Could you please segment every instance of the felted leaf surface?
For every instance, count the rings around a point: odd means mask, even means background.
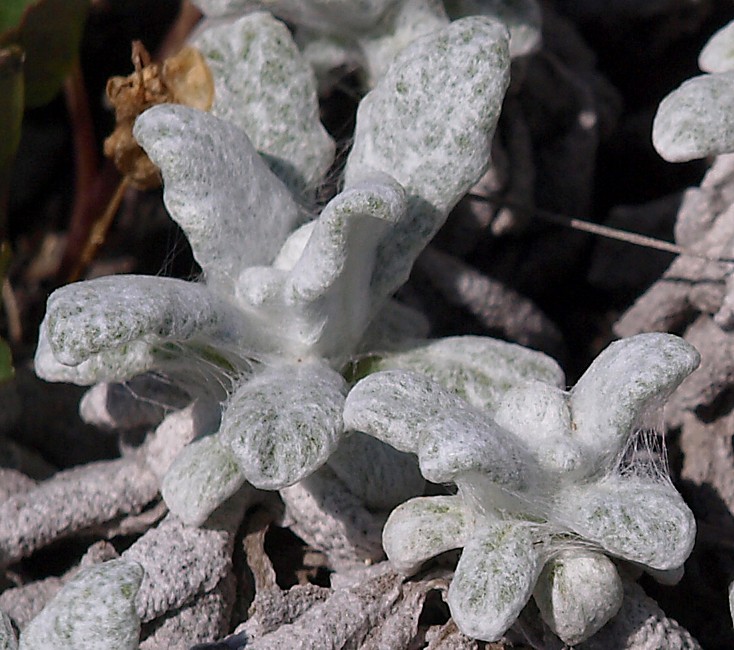
[[[491,140],[509,79],[509,58],[506,29],[499,23],[478,16],[456,21],[445,28],[417,39],[402,51],[376,86],[361,102],[358,110],[354,142],[345,171],[345,186],[349,187],[377,170],[389,174],[405,188],[408,195],[408,215],[384,241],[379,252],[373,291],[379,301],[404,283],[416,256],[442,224],[453,205],[480,177],[489,164]]]
[[[503,487],[514,490],[525,490],[536,480],[535,464],[527,450],[510,434],[491,420],[486,413],[474,408],[429,378],[409,371],[394,370],[374,373],[359,382],[349,393],[344,412],[345,427],[367,433],[402,451],[412,451],[418,455],[422,474],[428,480],[438,483],[450,481],[460,472],[475,471],[487,474],[489,480]]]
[[[71,366],[79,364],[99,352],[118,349],[137,340],[152,342],[179,341],[216,336],[223,342],[234,340],[243,320],[242,315],[235,315],[235,310],[202,285],[176,279],[134,275],[104,277],[65,286],[54,292],[48,300],[46,316],[41,327],[58,362]]]
[[[466,545],[474,530],[474,516],[466,506],[462,498],[455,496],[416,497],[397,507],[390,515],[383,530],[383,546],[390,561],[397,570],[405,574],[411,574],[417,571],[423,562],[443,552]]]
[[[121,560],[113,560],[81,570],[72,581],[66,584],[41,612],[21,633],[20,650],[37,650],[41,648],[53,648],[57,650],[98,650],[102,648],[113,648],[121,650],[135,650],[138,646],[140,630],[140,621],[135,611],[134,599],[143,577],[143,569],[138,563]]]
[[[575,427],[574,436],[597,460],[597,470],[606,469],[622,450],[635,425],[639,423],[641,416],[652,407],[659,406],[699,364],[700,356],[694,347],[681,338],[670,334],[651,333],[641,334],[614,342],[599,355],[579,380],[570,395],[570,406]]]
[[[163,479],[161,490],[163,498],[170,511],[177,515],[185,523],[192,526],[200,526],[218,506],[239,489],[245,479],[233,454],[221,441],[218,435],[210,435],[188,445],[176,458]]]
[[[474,406],[491,412],[495,410],[504,393],[512,387],[530,380],[537,380],[561,388],[565,386],[564,374],[557,362],[547,355],[518,345],[487,337],[473,336],[458,336],[411,344],[409,348],[399,352],[385,355],[376,362],[376,370],[400,368],[425,374],[455,393]]]
[[[730,109],[734,98],[734,72],[721,72],[723,73],[701,75],[687,80],[663,99],[659,106],[653,123],[652,138],[655,148],[664,159],[670,162],[683,162],[694,159],[734,151],[734,115]]]
[[[468,636],[485,641],[497,641],[513,623],[529,599],[542,567],[541,561],[527,526],[499,522],[476,531],[469,543],[465,545],[448,592],[448,602],[452,617],[461,631]]]
[[[402,188],[389,177],[381,175],[352,186],[333,198],[324,209],[316,224],[301,256],[291,272],[285,286],[285,296],[292,296],[293,302],[301,302],[312,327],[320,331],[321,348],[325,357],[352,350],[371,319],[370,281],[375,269],[376,249],[379,241],[405,213],[405,194]]]
[[[328,465],[346,486],[352,494],[360,498],[366,507],[375,510],[389,510],[411,498],[422,494],[425,487],[425,480],[420,472],[417,459],[414,455],[398,451],[390,446],[372,437],[359,432],[355,432],[342,440],[336,450],[329,458]]]
[[[510,33],[509,51],[512,58],[528,55],[540,49],[542,38],[542,16],[539,4],[534,0],[445,0],[446,11],[452,19],[473,15],[482,15],[497,19],[506,25]]]
[[[224,412],[220,432],[222,439],[232,450],[246,479],[260,489],[280,489],[301,480],[323,465],[337,446],[343,434],[342,413],[346,384],[340,375],[321,362],[306,361],[299,364],[283,365],[267,369],[239,388],[231,397]]]
[[[698,61],[699,66],[704,72],[713,73],[720,73],[734,70],[734,21],[729,23],[714,33],[700,53]]]
[[[335,145],[320,122],[314,73],[303,58],[285,25],[267,13],[253,13],[231,23],[212,27],[202,32],[194,43],[204,54],[214,75],[216,94],[211,113],[238,126],[244,131],[278,177],[297,192],[311,191],[318,186],[333,160]]]
[[[209,114],[179,105],[161,105],[149,109],[137,119],[134,130],[135,137],[161,171],[164,179],[164,200],[171,215],[185,231],[195,256],[205,273],[207,283],[221,286],[226,293],[234,296],[234,285],[241,270],[249,266],[270,263],[291,230],[295,228],[300,218],[298,209],[287,189],[268,168],[241,129]]]
[[[623,585],[614,565],[607,557],[601,554],[575,551],[569,551],[549,561],[543,569],[534,591],[534,597],[543,619],[564,642],[572,646],[584,641],[593,635],[619,611],[623,598]]]
[[[25,84],[25,101],[27,106],[34,107],[48,103],[58,92],[64,79],[69,73],[78,56],[78,50],[84,24],[89,6],[89,0],[42,0],[30,3],[13,0],[3,0],[4,6],[7,2],[9,6],[0,13],[0,48],[13,44],[20,46],[25,53],[26,58],[24,66]],[[19,21],[9,25],[4,21],[17,20],[20,6],[23,10]]]
[[[427,422],[441,412],[449,409],[457,403],[457,397],[428,377],[406,371],[392,370],[373,374],[359,381],[348,394],[344,409],[344,424],[346,428],[367,433],[401,451],[417,453],[421,435]]]
[[[692,549],[695,539],[696,526],[693,514],[673,486],[666,482],[655,482],[633,477],[613,477],[590,485],[571,487],[559,493],[551,520],[560,522],[586,539],[598,544],[610,554],[660,570],[674,569],[684,564]]]

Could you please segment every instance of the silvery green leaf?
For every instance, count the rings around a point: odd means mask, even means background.
[[[346,71],[361,69],[364,63],[363,55],[356,41],[345,33],[324,34],[318,30],[304,27],[299,27],[295,32],[295,39],[304,58],[312,68],[318,83],[319,95],[326,96],[343,78]]]
[[[362,35],[359,41],[364,57],[367,87],[373,87],[385,73],[399,52],[418,38],[447,26],[450,22],[441,0],[402,0],[397,5],[395,11],[388,13],[375,28]]]
[[[397,570],[405,574],[411,574],[417,571],[422,563],[439,554],[452,549],[459,548],[467,544],[474,529],[474,516],[464,503],[463,498],[456,496],[416,497],[397,507],[390,515],[383,530],[383,546],[390,561]]]
[[[302,306],[302,314],[321,339],[318,347],[324,356],[333,356],[354,349],[373,315],[370,298],[372,278],[376,271],[376,249],[379,242],[406,213],[405,193],[402,187],[389,177],[380,174],[347,188],[328,203],[318,220],[300,258],[293,268],[285,285],[286,300]]]
[[[340,193],[331,200],[313,226],[298,259],[291,269],[264,267],[254,267],[245,270],[238,281],[239,301],[270,315],[268,337],[280,339],[282,348],[296,355],[316,351],[326,357],[342,357],[356,346],[372,316],[370,297],[370,282],[374,271],[375,251],[381,236],[405,213],[405,197],[402,188],[386,175],[379,174]],[[286,241],[287,249],[298,248],[302,229]],[[281,267],[286,267],[293,253],[288,249],[279,259]]]
[[[74,366],[62,364],[56,357],[51,347],[44,324],[42,324],[39,334],[39,340],[34,359],[34,370],[39,377],[47,381],[56,382],[67,382],[79,385],[91,385],[101,381],[123,381],[154,368],[157,364],[155,355],[151,345],[144,341],[135,341],[118,348],[91,355],[88,359]]]
[[[664,159],[670,162],[683,162],[698,158],[734,151],[734,113],[730,110],[734,99],[734,71],[715,74],[708,74],[697,76],[687,80],[663,99],[659,106],[653,123],[652,138],[655,148]]]
[[[377,273],[373,280],[373,294],[378,302],[405,282],[415,258],[443,223],[450,209],[481,176],[489,164],[491,141],[509,79],[508,31],[501,24],[479,16],[460,20],[416,40],[400,52],[385,75],[359,105],[353,146],[345,169],[345,186],[350,187],[377,170],[389,174],[404,187],[408,195],[408,215],[382,243],[377,260]]]
[[[314,73],[303,58],[285,25],[267,13],[260,12],[247,15],[232,23],[212,27],[202,32],[193,43],[205,55],[215,81],[215,99],[211,110],[212,114],[238,126],[244,131],[278,177],[297,193],[308,193],[319,185],[333,160],[335,145],[319,120],[319,110]]]
[[[0,650],[18,650],[18,643],[14,629],[10,618],[4,611],[0,610]]]
[[[243,131],[236,126],[206,113],[180,105],[164,104],[149,109],[136,120],[133,134],[154,163],[160,167],[164,181],[164,201],[171,215],[183,229],[209,284],[221,287],[224,293],[232,295],[234,284],[242,269],[251,266],[270,263],[288,235],[301,221],[299,210],[288,190],[267,166]]]
[[[249,482],[260,489],[279,489],[293,484],[307,476],[323,465],[336,448],[343,434],[342,413],[346,384],[341,376],[320,361],[303,362],[267,368],[233,393],[224,411],[220,433],[222,440],[232,450],[243,473]]]
[[[569,487],[559,492],[550,520],[559,523],[599,546],[609,553],[657,570],[673,569],[683,565],[692,550],[695,539],[696,528],[694,516],[679,494],[669,482],[656,482],[631,476],[613,476],[592,484]]]
[[[502,397],[493,414],[494,420],[501,426],[512,432],[518,439],[523,441],[537,461],[549,474],[566,478],[570,475],[582,476],[589,473],[590,467],[596,459],[591,459],[574,437],[570,410],[568,404],[568,394],[556,386],[539,381],[530,381],[525,384],[511,385]]]
[[[135,650],[139,646],[140,622],[135,609],[135,597],[143,577],[143,570],[138,563],[121,560],[112,560],[81,570],[71,582],[67,583],[22,632],[20,640],[20,650],[37,650],[44,648],[59,650],[98,650],[102,648],[114,648],[118,650]]]
[[[372,437],[359,432],[355,432],[343,439],[328,461],[328,465],[346,486],[352,494],[360,498],[366,507],[373,510],[390,510],[410,498],[418,496],[424,492],[425,481],[420,472],[417,459],[414,455],[398,451],[390,446]]]
[[[565,386],[564,374],[557,362],[547,355],[518,345],[487,337],[473,336],[457,336],[428,341],[416,342],[400,352],[387,354],[376,362],[376,370],[397,368],[411,370],[427,375],[461,397],[474,406],[491,412],[496,409],[504,393],[512,387],[530,380],[536,380],[561,388]]]
[[[470,541],[465,545],[448,592],[448,602],[451,614],[458,628],[466,635],[479,640],[497,641],[515,621],[530,597],[542,567],[542,563],[528,526],[509,522],[498,522],[492,524],[488,523],[475,531]]]
[[[642,416],[652,408],[660,406],[673,391],[699,364],[700,356],[694,347],[681,338],[670,334],[646,333],[613,342],[596,358],[571,391],[570,404],[574,426],[574,437],[596,461],[595,470],[601,472],[606,471],[622,451],[635,426],[639,424]]]
[[[623,600],[623,584],[612,561],[603,554],[577,550],[563,552],[545,565],[534,590],[534,597],[543,618],[553,632],[569,645],[573,646],[584,641],[593,635],[619,611]]]
[[[188,445],[176,458],[163,479],[161,489],[163,498],[170,511],[177,515],[185,523],[192,526],[199,526],[204,523],[211,513],[238,490],[246,480],[232,452],[223,444],[218,435],[214,434],[200,439]]]
[[[408,341],[425,340],[430,330],[430,324],[426,316],[415,309],[393,299],[388,299],[371,321],[360,342],[357,351],[367,353],[397,349],[404,349]],[[360,363],[358,358],[355,363]]]
[[[403,451],[417,453],[422,475],[431,482],[441,483],[452,481],[457,474],[464,472],[480,472],[486,474],[490,482],[514,491],[525,491],[538,480],[536,465],[529,452],[507,431],[499,426],[485,413],[473,407],[428,377],[407,371],[396,370],[374,373],[357,383],[347,397],[344,413],[344,423],[347,428],[365,432]]]
[[[365,432],[401,451],[418,453],[421,435],[428,421],[443,411],[451,409],[458,401],[457,397],[428,377],[406,371],[394,370],[372,374],[358,382],[348,394],[344,409],[344,428]]]
[[[734,70],[734,20],[714,33],[700,53],[698,60],[699,67],[705,72],[712,73],[720,73]]]
[[[542,15],[540,6],[536,0],[444,0],[448,15],[453,19],[471,15],[482,15],[494,18],[505,24],[509,30],[510,36],[509,50],[512,58],[529,55],[540,49],[542,38]]]
[[[225,343],[237,340],[242,330],[242,317],[225,301],[219,298],[202,285],[176,279],[147,276],[126,275],[104,277],[67,285],[55,291],[48,300],[46,314],[41,328],[55,357],[60,363],[71,366],[77,365],[98,353],[110,350],[118,350],[138,340],[143,340],[147,343],[215,338]]]

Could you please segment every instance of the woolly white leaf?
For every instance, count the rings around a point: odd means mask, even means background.
[[[423,562],[443,552],[464,546],[468,541],[474,530],[474,516],[466,507],[462,498],[455,496],[416,497],[397,507],[390,515],[383,530],[383,546],[390,561],[397,570],[405,574],[411,574],[417,571]]]
[[[268,338],[280,339],[282,350],[296,356],[316,352],[326,357],[342,357],[355,348],[371,317],[370,282],[374,269],[375,249],[381,236],[405,213],[405,197],[402,188],[386,175],[377,175],[334,196],[310,230],[310,235],[293,267],[287,270],[288,263],[302,242],[303,227],[285,242],[286,252],[278,258],[280,268],[258,267],[246,269],[238,280],[239,300],[270,316]]]
[[[345,186],[349,187],[378,170],[389,174],[405,188],[409,198],[408,215],[383,242],[379,252],[373,290],[377,300],[384,298],[405,282],[415,258],[444,221],[449,211],[459,199],[481,176],[489,163],[491,142],[509,77],[509,58],[506,29],[500,24],[484,18],[474,17],[456,21],[447,27],[417,39],[402,51],[376,86],[361,102],[358,110],[354,142],[345,171]]]
[[[464,548],[448,593],[448,602],[452,616],[459,629],[468,636],[485,641],[497,641],[513,623],[529,599],[542,567],[539,552],[534,548],[532,536],[527,526],[510,523],[499,522],[479,529]]]
[[[39,333],[39,340],[34,359],[34,370],[39,377],[47,381],[56,382],[67,382],[79,385],[90,385],[100,381],[124,381],[158,366],[154,351],[151,345],[144,341],[135,341],[117,348],[91,355],[88,359],[74,366],[63,365],[56,357],[51,347],[44,322]]]
[[[659,570],[675,569],[683,564],[692,550],[695,539],[696,526],[693,514],[673,486],[666,482],[658,483],[629,476],[612,476],[605,480],[585,486],[569,487],[559,493],[551,520],[562,524],[586,539],[596,543],[611,554]]]
[[[539,464],[551,474],[558,476],[571,474],[582,475],[588,473],[592,460],[585,455],[573,436],[571,416],[567,400],[567,393],[555,386],[536,381],[532,381],[523,386],[510,387],[504,395],[493,414],[494,420],[524,442]]]
[[[352,494],[360,498],[366,507],[375,510],[389,510],[411,498],[422,494],[425,487],[425,480],[420,472],[417,459],[414,455],[398,451],[386,444],[372,437],[359,432],[355,432],[342,440],[337,449],[329,458],[328,465],[346,486]]]
[[[225,302],[200,285],[177,279],[129,275],[104,277],[68,285],[55,291],[48,300],[46,315],[41,328],[57,361],[70,366],[77,365],[99,352],[118,349],[142,338],[147,342],[184,341],[195,338],[204,339],[214,337],[223,342],[235,341],[240,331],[242,318]]]
[[[504,393],[512,387],[530,380],[537,380],[561,388],[565,386],[564,374],[557,362],[543,353],[531,350],[518,345],[486,337],[474,336],[459,336],[414,343],[408,348],[397,353],[387,354],[375,363],[376,370],[397,368],[411,370],[427,375],[461,397],[474,406],[492,412],[496,409]]]
[[[734,151],[734,115],[730,109],[734,101],[734,72],[698,76],[687,80],[663,99],[659,106],[653,123],[652,138],[655,148],[664,159],[670,162],[683,162],[694,159]]]
[[[171,215],[184,230],[197,260],[205,273],[207,283],[222,287],[224,292],[233,295],[233,285],[241,270],[248,266],[270,263],[290,231],[300,222],[299,211],[288,190],[268,168],[243,131],[236,126],[206,113],[180,105],[167,104],[155,106],[144,113],[135,121],[134,136],[156,165],[160,166],[164,181],[164,200]]]
[[[435,0],[401,0],[395,10],[389,13],[374,29],[362,34],[359,41],[364,57],[367,87],[373,87],[385,73],[399,52],[419,37],[446,27],[450,22],[442,3]]]
[[[452,19],[473,15],[482,15],[497,19],[506,25],[510,33],[509,51],[512,58],[529,55],[540,49],[542,38],[541,30],[542,24],[542,15],[540,5],[534,0],[445,0],[446,11]]]
[[[420,437],[428,421],[444,411],[448,411],[458,403],[458,398],[430,378],[407,371],[394,370],[372,374],[358,382],[348,394],[344,409],[344,424],[347,429],[362,431],[388,444],[401,451],[417,453],[420,443]]]
[[[0,610],[0,650],[18,650],[18,642],[9,616],[5,612]]]
[[[20,650],[38,650],[42,648],[52,648],[56,650],[98,650],[102,648],[114,648],[118,650],[135,650],[138,646],[140,622],[135,609],[135,597],[143,577],[143,570],[139,564],[123,560],[112,560],[81,570],[71,582],[67,583],[22,632],[20,640]]]
[[[215,80],[215,99],[211,110],[212,114],[238,126],[244,131],[278,177],[297,192],[312,191],[321,181],[333,160],[335,145],[319,121],[316,87],[313,71],[303,59],[286,26],[267,13],[253,13],[234,22],[212,27],[202,32],[194,42],[206,58]]]
[[[643,415],[653,407],[660,406],[672,392],[699,364],[700,356],[694,347],[681,338],[670,334],[650,333],[631,337],[612,343],[594,361],[571,391],[570,402],[575,437],[596,460],[596,471],[604,471],[620,454],[633,430]]]
[[[161,490],[163,498],[170,511],[177,515],[185,524],[200,527],[214,510],[241,487],[245,480],[234,455],[221,441],[219,436],[215,434],[200,439],[188,445],[176,458],[163,479]]]
[[[567,551],[548,562],[542,572],[534,591],[534,597],[543,619],[555,633],[567,644],[573,646],[591,637],[619,611],[623,600],[623,586],[614,564],[603,554],[575,551]]]
[[[379,241],[404,214],[406,209],[405,194],[401,186],[383,174],[352,186],[336,196],[324,209],[300,258],[294,267],[285,286],[285,293],[296,303],[303,302],[308,319],[319,332],[322,352],[327,357],[353,349],[369,323],[374,306],[370,304],[370,281],[375,270],[375,252]]]
[[[698,62],[699,66],[704,72],[715,73],[720,73],[734,70],[734,20],[713,34],[699,55]]]
[[[266,369],[233,393],[223,415],[220,433],[222,440],[231,448],[247,480],[257,487],[264,489],[280,489],[301,480],[323,465],[336,448],[343,434],[342,413],[346,384],[340,375],[321,362],[306,361],[299,364],[285,365]]]
[[[487,474],[489,480],[514,491],[524,491],[536,481],[535,465],[528,451],[507,432],[491,420],[486,413],[474,408],[429,378],[412,372],[396,370],[375,373],[362,380],[352,389],[345,404],[344,421],[346,427],[365,432],[403,451],[411,451],[418,454],[422,475],[430,481],[438,483],[450,481],[459,473],[473,471]]]
[[[385,351],[404,348],[407,342],[425,339],[430,331],[430,324],[425,316],[420,312],[393,299],[388,299],[371,321],[360,342],[357,351],[367,353],[377,350]],[[359,364],[361,360],[357,359],[355,363]]]

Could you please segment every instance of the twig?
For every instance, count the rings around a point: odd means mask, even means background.
[[[718,263],[734,264],[734,258],[712,256],[688,250],[673,243],[637,233],[630,232],[602,225],[535,207],[531,209],[525,206],[500,198],[469,193],[466,198],[476,201],[508,206],[518,210],[524,210],[548,222],[592,234],[643,247]]]

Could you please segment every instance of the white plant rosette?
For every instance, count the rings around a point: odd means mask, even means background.
[[[187,523],[199,524],[245,481],[266,489],[279,489],[298,482],[324,464],[344,435],[341,411],[347,386],[339,371],[367,337],[368,325],[393,309],[389,296],[406,280],[414,260],[464,193],[480,178],[488,165],[491,141],[509,79],[508,37],[503,25],[486,18],[472,16],[411,42],[360,105],[352,150],[345,169],[344,189],[326,205],[319,217],[307,223],[291,192],[269,167],[238,124],[187,107],[166,104],[147,110],[136,122],[134,135],[163,173],[165,205],[186,234],[204,274],[202,282],[143,276],[114,276],[73,284],[59,289],[49,299],[35,361],[37,374],[49,380],[90,384],[101,381],[123,381],[145,372],[158,372],[182,384],[193,394],[221,385],[227,389],[220,431],[196,442],[176,460],[162,483],[167,505]],[[258,14],[248,18],[266,34],[260,45],[270,53],[278,44],[285,61],[301,56],[271,19]],[[246,24],[236,23],[231,41],[247,55]],[[322,159],[315,153],[289,165],[281,161],[271,169],[303,169],[303,160]],[[304,144],[322,150],[323,137],[304,138]],[[272,107],[272,130],[281,129],[280,113]],[[259,140],[268,143],[267,124],[259,124]],[[302,88],[293,96],[303,100]]]
[[[662,579],[679,573],[694,544],[695,519],[664,471],[653,471],[642,462],[623,458],[637,427],[649,409],[659,406],[699,362],[699,353],[682,339],[669,334],[643,334],[613,343],[598,357],[571,391],[563,391],[563,383],[529,382],[503,390],[495,407],[465,391],[462,398],[444,386],[442,373],[420,374],[407,370],[388,370],[369,375],[354,387],[345,402],[345,426],[368,433],[402,451],[416,453],[423,476],[434,483],[455,483],[456,495],[414,498],[392,511],[382,535],[387,555],[399,571],[414,573],[424,561],[447,550],[464,547],[447,597],[453,618],[464,634],[487,641],[500,639],[533,594],[545,621],[566,642],[573,645],[589,637],[614,615],[621,605],[622,589],[619,577],[607,555],[640,565]]]

